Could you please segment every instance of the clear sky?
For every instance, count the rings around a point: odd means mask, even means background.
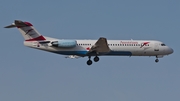
[[[180,52],[179,40],[180,36],[180,0],[50,0],[0,0],[0,33],[1,35],[0,40],[1,44],[0,53],[0,101],[178,101],[180,98],[180,64],[179,60]],[[97,39],[102,36],[108,39],[137,39],[158,40],[163,42],[174,49],[174,53],[161,59],[159,63],[154,63],[155,57],[105,57],[100,57],[100,61],[89,66],[86,65],[87,57],[78,59],[66,59],[64,56],[33,49],[24,46],[23,43],[24,40],[20,33],[17,29],[5,29],[3,27],[12,23],[16,19],[31,22],[38,31],[43,35],[63,39]]]

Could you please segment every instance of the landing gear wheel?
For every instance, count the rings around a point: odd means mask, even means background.
[[[98,62],[99,61],[99,57],[95,56],[94,58],[94,62]]]
[[[156,59],[155,62],[158,63],[159,61],[159,59]]]
[[[87,63],[87,65],[91,65],[92,64],[92,60],[88,60]]]

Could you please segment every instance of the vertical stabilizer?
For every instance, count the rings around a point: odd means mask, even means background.
[[[45,40],[46,40],[33,26],[32,24],[28,22],[24,22],[19,20],[15,20],[13,24],[5,27],[6,28],[10,28],[17,27],[21,33],[25,40],[26,41],[41,41],[42,39],[42,41]]]

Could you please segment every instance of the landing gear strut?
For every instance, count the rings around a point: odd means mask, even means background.
[[[87,61],[87,65],[91,65],[92,63],[91,56],[88,56],[89,60]]]

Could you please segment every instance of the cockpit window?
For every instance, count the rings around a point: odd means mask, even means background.
[[[162,46],[167,46],[164,44],[164,43],[160,45]]]

